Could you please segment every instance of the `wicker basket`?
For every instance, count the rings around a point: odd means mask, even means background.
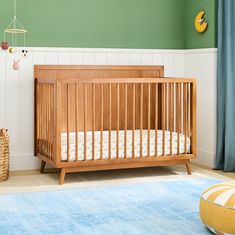
[[[3,181],[8,179],[9,175],[9,137],[6,129],[0,129],[0,181]]]

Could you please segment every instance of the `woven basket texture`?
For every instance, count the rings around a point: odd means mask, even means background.
[[[9,138],[8,133],[6,129],[0,129],[0,181],[4,181],[8,179],[9,175]]]

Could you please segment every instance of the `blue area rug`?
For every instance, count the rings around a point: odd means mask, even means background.
[[[176,235],[203,235],[211,234],[203,225],[200,221],[198,211],[199,200],[201,192],[212,184],[218,182],[218,180],[212,179],[187,179],[183,180],[175,180],[158,182],[138,183],[115,185],[100,186],[74,189],[66,189],[57,191],[45,192],[26,193],[0,196],[0,235],[55,235],[59,234],[68,235]]]

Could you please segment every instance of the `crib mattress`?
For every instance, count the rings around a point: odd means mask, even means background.
[[[103,153],[101,157],[101,143],[100,138],[101,132],[96,130],[95,135],[95,160],[104,159],[108,159],[109,147],[109,131],[103,131]],[[76,161],[76,133],[71,131],[70,136],[70,141],[69,150],[70,154],[69,161]],[[85,160],[84,155],[84,132],[78,132],[78,160],[80,161]],[[67,150],[67,133],[61,133],[61,155],[62,161],[68,161]],[[92,132],[87,132],[86,137],[86,160],[92,160]],[[117,131],[111,131],[111,159],[115,159],[117,155],[117,150],[116,152],[117,144]],[[148,156],[148,130],[142,130],[142,156],[144,157]],[[124,137],[125,135],[123,130],[119,130],[119,159],[124,158]],[[140,130],[134,130],[135,140],[135,157],[138,158],[140,157]],[[132,158],[132,130],[127,130],[127,158]],[[159,129],[157,133],[158,137],[158,151],[157,156],[162,156],[163,152],[163,131]],[[155,130],[150,130],[150,156],[155,156]],[[172,132],[172,155],[178,154],[177,143],[178,139],[178,135],[176,132]],[[165,155],[170,154],[170,132],[165,130]],[[179,153],[184,155],[185,151],[185,137],[182,133],[179,136]],[[187,152],[191,151],[190,150],[190,139],[191,138],[187,137]]]

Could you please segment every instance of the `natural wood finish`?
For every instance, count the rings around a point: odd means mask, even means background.
[[[60,183],[62,184],[66,173],[79,171],[117,169],[178,164],[185,164],[189,170],[189,159],[196,158],[196,79],[176,78],[163,78],[164,71],[162,66],[35,66],[35,139],[35,151],[40,159],[44,162],[61,169]],[[180,133],[191,139],[191,149],[189,153],[179,154],[179,137]],[[67,133],[67,148],[68,154],[66,162],[61,160],[61,133]],[[84,156],[84,160],[79,160],[78,151],[78,132],[84,132]],[[70,161],[70,136],[71,132],[75,132],[76,153],[74,161]],[[100,131],[100,159],[95,159],[95,131]],[[103,131],[108,131],[108,159],[103,159]],[[116,152],[115,159],[111,159],[111,134],[112,130],[116,132]],[[155,157],[158,153],[158,130],[163,130],[163,139],[162,156]],[[172,134],[175,130],[178,134],[178,140],[177,144],[178,154],[172,155]],[[140,158],[135,155],[135,130],[140,132]],[[92,159],[88,161],[87,140],[88,133],[92,132]],[[127,136],[127,130],[132,130],[132,157],[127,156],[128,141]],[[166,156],[165,149],[165,131],[170,131],[170,154]],[[151,130],[155,130],[155,153],[152,157],[150,152]],[[122,130],[124,134],[124,148],[120,152],[120,134]],[[144,133],[147,129],[147,154],[143,147]],[[124,150],[124,158],[119,156]]]
[[[174,85],[175,84],[171,83],[168,85],[170,86],[169,89],[169,123],[170,139],[170,155],[172,155],[173,141],[173,132],[172,134],[174,127],[174,105],[175,107],[174,102]]]
[[[191,176],[192,172],[190,162],[188,159],[186,163],[186,168],[189,176],[190,174]]]
[[[184,139],[185,143],[184,147],[185,151],[185,154],[187,154],[187,140],[188,134],[187,136],[188,132],[188,106],[187,108],[188,104],[188,97],[187,90],[188,88],[187,83],[185,83],[183,88],[184,90],[184,135],[185,141]]]
[[[125,101],[124,104],[124,158],[128,157],[127,156],[127,126],[128,118],[127,114],[128,110],[127,111],[128,107],[128,97],[127,99],[128,93],[128,89],[127,84],[125,84],[125,88],[124,101]]]
[[[84,84],[84,157],[85,161],[87,157],[87,86],[88,85]]]
[[[116,131],[116,159],[120,158],[119,157],[119,133],[120,117],[120,112],[119,114],[120,108],[120,104],[119,93],[120,95],[119,83],[117,83],[117,89],[116,87],[117,91],[116,89],[117,98],[116,96],[117,104],[116,106],[117,110],[117,115],[116,126],[117,124]]]
[[[100,117],[101,121],[100,136],[100,159],[104,158],[103,157],[103,131],[104,127],[103,129],[104,119],[103,121],[104,117],[104,107],[103,109],[104,103],[104,88],[102,83],[101,85],[101,106],[100,104],[101,108],[100,112],[101,114],[101,119]]]
[[[109,160],[111,157],[111,146],[112,148],[111,143],[111,139],[112,123],[112,86],[113,85],[109,84]]]
[[[67,84],[67,160],[70,161],[70,86],[71,85]]]
[[[136,105],[136,101],[135,103],[136,97],[136,86],[137,85],[133,84],[133,89],[132,87],[133,91],[132,104],[133,109],[132,110],[132,158],[134,158],[135,154],[135,124],[136,110],[135,112],[136,108],[135,109]]]
[[[96,108],[95,101],[95,84],[92,84],[92,160],[96,159],[95,158],[95,106]]]
[[[191,150],[192,154],[196,156],[197,152],[197,130],[196,126],[197,114],[196,109],[197,111],[197,86],[196,82],[195,82],[191,84],[191,97],[190,104],[191,108],[190,119],[191,128],[190,129],[192,133],[191,134]]]
[[[155,156],[158,156],[158,121],[159,123],[158,116],[158,95],[159,97],[158,90],[158,84],[156,84],[155,87]]]
[[[76,154],[76,161],[78,161],[78,143],[79,145],[78,140],[78,114],[79,116],[78,111],[78,88],[76,83],[75,86],[75,132],[76,130],[75,138],[76,144],[75,148]]]
[[[164,157],[165,153],[165,137],[166,121],[166,100],[165,96],[166,92],[166,85],[164,82],[162,85],[162,154]]]
[[[143,134],[142,136],[143,128],[143,85],[141,82],[140,87],[141,85],[140,90],[140,158],[144,157],[143,156]]]
[[[181,93],[181,84],[179,83],[177,84],[176,85],[176,123],[177,139],[177,154],[179,154],[180,146],[180,141],[181,125],[181,102],[182,98]]]
[[[174,165],[183,164],[183,165],[187,163],[187,160],[183,159],[184,160],[178,160],[164,161],[166,160],[159,161],[145,162],[141,162],[118,164],[110,164],[112,163],[105,165],[99,165],[99,167],[95,166],[96,165],[79,166],[71,167],[67,168],[66,173],[79,172],[95,171],[108,170],[122,169],[141,168],[147,167],[166,166],[170,166]]]
[[[147,104],[148,106],[148,110],[147,125],[148,133],[147,142],[148,140],[147,148],[148,156],[150,156],[150,127],[151,129],[150,123],[151,107],[151,86],[149,82],[148,87],[148,100]]]
[[[62,168],[61,170],[59,182],[60,185],[63,185],[64,183],[65,176],[66,172],[66,168]]]
[[[45,166],[46,162],[42,160],[41,162],[40,173],[44,173]]]

